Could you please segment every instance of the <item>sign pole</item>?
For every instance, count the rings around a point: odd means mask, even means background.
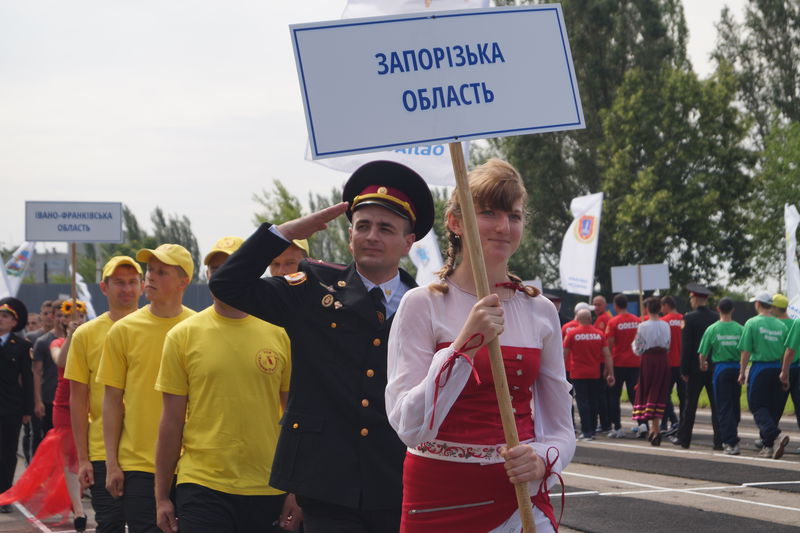
[[[643,314],[643,286],[642,279],[641,264],[637,264],[638,291],[639,293],[639,315],[642,316]]]
[[[77,292],[76,281],[76,270],[77,258],[76,245],[75,241],[70,243],[71,255],[71,295],[73,314],[73,318],[76,307]]]
[[[473,202],[469,189],[462,147],[460,142],[448,143],[456,180],[456,188],[464,224],[464,236],[471,263],[478,299],[484,298],[490,294],[487,273],[482,251]],[[498,338],[493,338],[488,345],[492,372],[506,443],[509,448],[519,445],[519,439],[514,417],[505,368]],[[515,483],[516,495],[522,521],[524,533],[536,533],[528,487],[528,483]]]

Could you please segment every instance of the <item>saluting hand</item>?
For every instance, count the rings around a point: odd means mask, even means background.
[[[320,210],[305,216],[292,220],[280,224],[277,228],[283,237],[289,240],[298,239],[305,239],[317,232],[327,228],[327,223],[331,221],[346,212],[348,206],[348,202],[341,202],[332,206]]]
[[[477,302],[471,310],[463,327],[459,335],[454,342],[456,350],[463,346],[472,335],[479,333],[484,336],[484,344],[488,344],[492,340],[501,334],[504,330],[504,322],[503,309],[500,303],[500,297],[496,294],[490,294]],[[475,346],[467,352],[474,352],[480,346]]]

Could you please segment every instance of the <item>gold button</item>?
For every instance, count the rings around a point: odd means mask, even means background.
[[[293,429],[297,429],[299,428],[299,424],[298,423],[294,423],[292,426]]]
[[[336,328],[337,326],[338,325],[334,322],[333,321],[330,325],[331,328]]]
[[[340,287],[344,287],[346,286],[346,282],[342,280],[341,280],[337,282],[337,286]]]
[[[366,376],[371,378],[374,377],[375,371],[371,369],[368,369],[366,372]]]
[[[381,345],[381,339],[377,338],[375,338],[372,342],[373,346],[377,347]]]
[[[361,403],[362,407],[368,407],[369,405],[369,401],[366,399],[362,399]]]
[[[364,437],[366,437],[367,436],[369,432],[367,428],[362,428],[360,431],[360,435]]]

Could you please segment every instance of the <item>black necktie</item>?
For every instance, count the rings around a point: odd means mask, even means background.
[[[385,316],[386,310],[383,302],[384,296],[382,289],[378,285],[369,291],[371,297],[377,314],[378,319],[381,324],[385,321]]]

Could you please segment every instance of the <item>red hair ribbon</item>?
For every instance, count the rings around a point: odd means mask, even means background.
[[[484,341],[484,335],[481,333],[475,333],[469,337],[459,349],[454,351],[448,358],[442,366],[435,379],[435,385],[432,414],[430,420],[429,429],[433,429],[437,401],[438,399],[439,389],[444,387],[451,376],[453,367],[457,359],[462,357],[467,361],[471,368],[477,383],[481,383],[479,376],[471,358],[464,352],[470,350],[480,347]],[[472,341],[477,339],[477,344],[471,345]],[[444,381],[441,380],[444,375]]]
[[[524,286],[520,283],[511,281],[504,282],[495,284],[495,287],[505,287],[513,290],[520,291],[524,292],[525,290]]]

